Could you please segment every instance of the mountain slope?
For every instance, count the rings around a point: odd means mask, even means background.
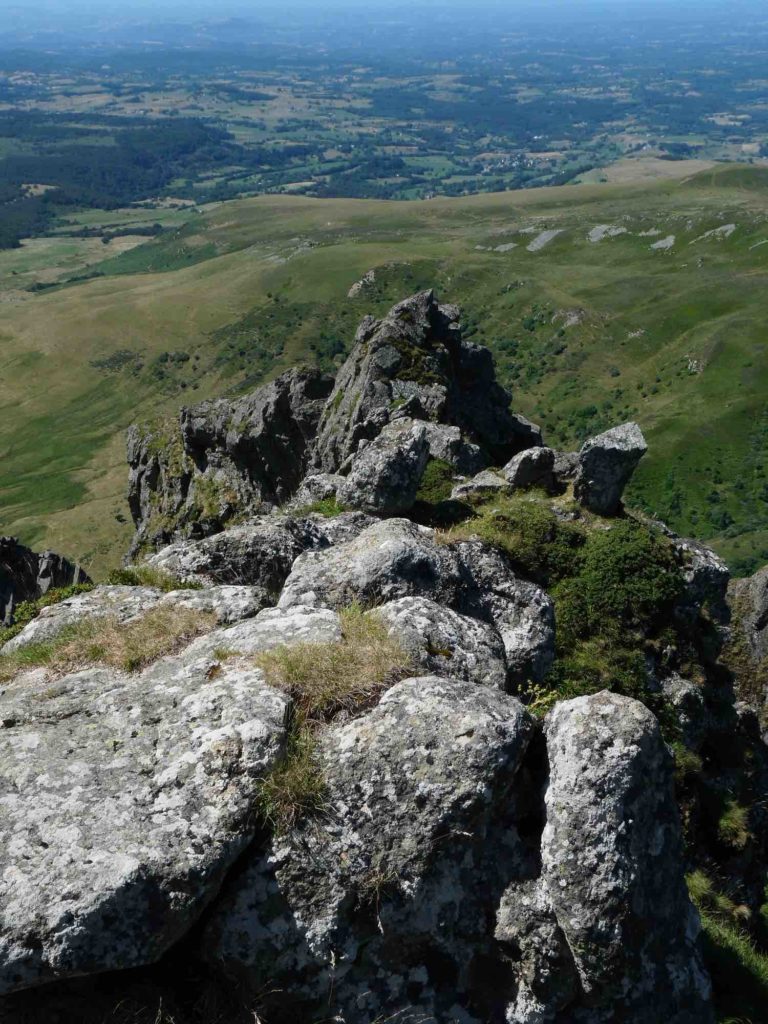
[[[400,295],[433,285],[444,300],[462,304],[469,329],[496,354],[501,379],[513,389],[515,408],[543,425],[551,442],[567,446],[619,419],[637,419],[651,442],[651,455],[638,473],[629,499],[666,519],[675,529],[707,539],[740,571],[768,559],[768,485],[762,459],[768,434],[766,337],[768,253],[768,170],[723,166],[677,182],[568,187],[414,203],[264,197],[213,205],[181,227],[98,266],[103,276],[4,304],[0,400],[6,412],[0,432],[3,528],[38,546],[46,543],[87,560],[100,572],[129,539],[125,518],[122,432],[128,423],[228,389],[243,390],[301,360],[332,368],[351,343],[354,327],[364,312],[382,312]],[[376,278],[350,300],[347,290],[371,268]]]

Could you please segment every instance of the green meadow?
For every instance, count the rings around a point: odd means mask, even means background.
[[[131,534],[124,495],[123,433],[128,424],[217,394],[241,392],[297,363],[315,363],[332,370],[349,349],[357,322],[417,289],[433,286],[444,300],[462,304],[467,331],[496,354],[501,379],[512,390],[514,407],[543,425],[548,443],[574,447],[590,434],[629,418],[638,419],[651,445],[628,498],[681,531],[709,541],[741,573],[768,561],[768,170],[722,164],[687,178],[624,184],[582,185],[413,202],[262,196],[173,213],[163,234],[116,255],[88,253],[88,272],[99,276],[34,292],[12,288],[13,277],[29,272],[30,254],[23,249],[2,254],[0,405],[0,494],[4,530],[38,547],[48,545],[80,558],[98,575],[118,562]],[[346,297],[351,285],[372,268],[376,279],[354,299]],[[48,243],[51,259],[73,260],[65,239]]]

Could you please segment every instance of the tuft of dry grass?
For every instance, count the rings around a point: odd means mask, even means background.
[[[44,667],[59,676],[94,665],[104,665],[129,672],[137,671],[161,657],[181,649],[193,639],[215,628],[217,620],[214,614],[180,606],[159,605],[149,609],[143,616],[122,623],[114,616],[90,617],[64,629],[49,641],[29,645],[16,651],[0,654],[0,682],[6,682],[25,669]]]
[[[340,612],[342,636],[338,642],[304,643],[277,648],[257,655],[254,662],[263,672],[268,683],[288,693],[294,701],[290,732],[283,761],[261,782],[260,807],[263,818],[279,833],[290,831],[302,817],[322,809],[325,797],[325,784],[316,754],[317,729],[341,711],[352,712],[368,706],[383,690],[408,674],[413,666],[407,654],[375,613],[365,613],[360,606],[354,605]]]

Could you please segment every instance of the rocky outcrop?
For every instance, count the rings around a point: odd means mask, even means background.
[[[350,458],[356,454],[361,441],[372,441],[393,418],[401,416],[459,427],[466,441],[476,446],[488,463],[502,464],[518,451],[541,442],[539,429],[509,411],[510,397],[496,381],[491,352],[461,338],[458,307],[439,304],[430,290],[399,303],[380,322],[368,316],[359,327],[352,352],[340,370],[320,424],[314,458],[316,467],[327,473],[343,472]],[[448,453],[445,445],[435,446],[432,457],[445,459]],[[467,455],[457,458],[457,471],[467,471]]]
[[[510,486],[516,489],[523,489],[536,486],[550,490],[554,485],[554,478],[555,454],[553,450],[544,446],[540,446],[522,452],[509,461],[502,471],[504,477]]]
[[[579,502],[592,512],[608,516],[614,514],[618,509],[624,489],[640,460],[647,451],[647,445],[640,429],[635,423],[626,423],[586,441],[579,453],[578,467],[574,485],[574,495]]]
[[[556,918],[571,951],[581,989],[595,1013],[584,1020],[630,1020],[637,1024],[656,1024],[661,1020],[684,1024],[705,1024],[713,1019],[710,985],[697,946],[699,923],[683,882],[681,829],[673,791],[671,759],[654,716],[638,702],[608,692],[559,703],[546,722],[550,778],[546,796],[547,821],[542,838],[542,876]]]
[[[177,420],[146,429],[134,427],[129,430],[127,448],[130,471],[128,502],[137,531],[132,551],[155,548],[177,537],[202,537],[220,530],[233,516],[284,502],[295,492],[304,474],[317,425],[333,381],[313,370],[291,370],[243,398],[208,402],[182,410]]]
[[[337,490],[337,497],[341,504],[384,515],[397,515],[412,509],[429,455],[428,439],[424,424],[404,418],[387,424],[376,438],[370,442],[352,458],[349,473]]]
[[[37,553],[21,544],[14,537],[0,537],[0,624],[8,626],[13,622],[14,610],[20,603],[39,599],[53,589],[91,582],[89,577],[80,566],[51,551]]]

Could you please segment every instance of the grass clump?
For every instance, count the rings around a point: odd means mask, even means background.
[[[65,587],[52,589],[40,598],[30,601],[20,602],[14,610],[14,620],[13,624],[0,630],[0,649],[8,641],[21,632],[29,622],[35,618],[43,608],[54,605],[79,594],[86,593],[93,589],[94,584],[75,584]]]
[[[59,676],[94,665],[103,665],[129,672],[137,671],[161,657],[178,650],[194,638],[213,629],[218,622],[214,614],[172,605],[157,605],[140,617],[121,623],[116,616],[101,616],[86,618],[65,628],[50,640],[31,644],[15,651],[0,654],[0,682],[7,682],[22,670],[43,666]]]
[[[758,1022],[764,1020],[765,1008],[768,1003],[768,955],[757,949],[743,926],[749,912],[716,889],[711,880],[701,871],[694,871],[687,878],[690,897],[700,913],[703,930],[703,948],[705,964],[711,976],[719,1021],[724,1022]]]
[[[316,755],[316,740],[319,727],[341,711],[352,712],[368,706],[386,687],[407,675],[412,666],[408,656],[374,612],[366,614],[360,606],[355,605],[341,612],[341,640],[322,643],[303,643],[281,647],[258,654],[254,662],[264,673],[267,682],[289,694],[294,702],[285,754],[281,762],[261,783],[260,810],[265,820],[279,833],[290,830],[302,816],[321,810],[325,794],[325,786]]]
[[[335,496],[321,499],[296,509],[294,513],[297,516],[305,516],[315,513],[327,518],[334,518],[347,511],[346,507],[339,503]]]
[[[162,570],[146,565],[136,565],[112,570],[107,578],[108,585],[141,586],[158,589],[165,593],[177,590],[198,590],[203,589],[202,584],[196,581],[184,581],[173,575]]]
[[[731,796],[726,801],[724,807],[717,824],[717,837],[726,846],[734,850],[741,850],[745,848],[751,837],[749,826],[749,809],[739,803]]]

